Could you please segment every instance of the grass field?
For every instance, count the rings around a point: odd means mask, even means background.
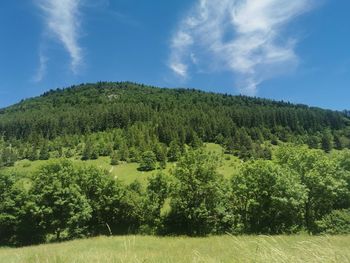
[[[111,176],[118,179],[124,183],[129,184],[137,180],[142,184],[146,184],[148,178],[158,172],[156,171],[146,172],[142,172],[137,170],[139,164],[135,163],[121,163],[116,166],[110,166],[110,157],[101,157],[96,160],[81,161],[78,157],[69,159],[77,164],[84,165],[91,165],[105,170],[109,172]],[[33,161],[23,160],[16,162],[15,166],[10,168],[6,168],[3,170],[10,172],[14,172],[22,174],[29,174],[39,169],[43,165],[48,162],[60,160],[58,159],[52,159],[48,161]],[[218,169],[218,172],[222,174],[226,177],[230,177],[234,172],[236,168],[240,165],[241,161],[236,157],[230,155],[226,155],[221,165]],[[205,149],[209,152],[214,152],[218,154],[222,154],[222,147],[219,145],[211,143],[205,144]],[[168,163],[166,169],[164,170],[165,174],[169,174],[171,169],[176,165],[173,163]]]
[[[334,262],[345,263],[350,262],[350,236],[319,237],[303,236],[278,236],[274,237],[260,236],[247,236],[237,237],[229,236],[202,238],[170,237],[163,238],[143,236],[126,236],[122,237],[101,237],[84,240],[79,240],[58,244],[53,244],[13,249],[4,248],[0,249],[0,263],[39,263],[50,262],[59,263],[74,262],[78,263],[119,262],[242,262],[318,262]]]

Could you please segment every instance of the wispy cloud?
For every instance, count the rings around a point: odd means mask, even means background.
[[[35,75],[33,78],[33,81],[36,82],[41,82],[44,78],[46,73],[47,67],[48,58],[40,49],[39,56],[39,66]]]
[[[297,64],[298,58],[294,50],[296,40],[292,38],[285,38],[284,31],[289,22],[310,9],[313,4],[311,0],[199,0],[190,12],[180,23],[178,28],[171,41],[171,52],[168,66],[181,78],[187,78],[192,65],[212,70],[223,70],[235,73],[236,85],[242,93],[253,95],[257,93],[257,87],[261,82],[278,74]]]
[[[79,45],[78,41],[80,33],[80,15],[79,8],[81,4],[81,0],[36,0],[37,5],[42,11],[44,16],[47,32],[52,36],[62,43],[62,44],[69,54],[71,58],[71,70],[76,74],[83,61],[82,49]]]

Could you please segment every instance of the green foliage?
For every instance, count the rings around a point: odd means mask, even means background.
[[[321,143],[322,148],[325,152],[329,153],[333,148],[333,137],[331,133],[329,132],[331,131],[325,131],[322,136]]]
[[[349,151],[334,151],[330,155],[321,150],[311,150],[304,146],[281,145],[274,149],[272,160],[252,160],[245,162],[231,156],[229,161],[223,161],[222,149],[219,145],[209,144],[197,150],[187,149],[177,163],[172,165],[170,174],[160,173],[150,177],[146,188],[139,180],[127,185],[119,182],[111,173],[91,167],[80,161],[76,165],[68,161],[38,161],[34,163],[28,162],[15,164],[19,175],[13,173],[14,169],[7,169],[0,177],[0,245],[23,245],[88,236],[137,233],[150,234],[182,234],[191,236],[228,233],[237,234],[288,234],[306,230],[313,233],[346,233],[348,222],[348,211],[350,207],[350,188]],[[235,170],[230,182],[219,174],[218,164],[225,162],[225,169]],[[155,153],[146,151],[143,156],[153,164],[158,160]],[[20,174],[25,163],[34,164],[26,173]],[[137,164],[120,164],[114,169],[131,165],[135,171]],[[37,162],[46,164],[37,171]],[[109,157],[103,157],[105,162],[108,168]],[[95,160],[88,163],[102,164]],[[123,173],[132,171],[128,168]]]
[[[48,145],[43,145],[40,150],[39,157],[40,160],[48,160],[50,157],[49,150],[47,146]]]
[[[172,141],[170,144],[168,152],[168,157],[169,161],[174,162],[178,161],[181,155],[181,151],[180,147],[176,141]]]
[[[147,198],[145,204],[145,222],[148,227],[151,231],[151,233],[159,233],[164,227],[162,223],[161,211],[167,198],[168,198],[170,192],[170,188],[169,179],[164,176],[166,175],[159,173],[148,180],[147,191],[146,190]]]
[[[138,169],[141,171],[151,171],[155,169],[156,167],[156,160],[157,162],[156,156],[153,151],[147,151],[142,154],[142,155],[140,164]]]
[[[83,236],[86,232],[86,223],[91,217],[92,210],[87,199],[79,185],[79,175],[72,165],[67,162],[49,164],[41,168],[33,177],[33,184],[30,193],[33,197],[36,209],[34,216],[38,219],[38,224],[47,237],[57,240]]]
[[[343,148],[350,147],[350,125],[349,114],[261,99],[208,93],[192,90],[174,89],[160,89],[128,82],[90,84],[48,92],[40,97],[27,100],[2,110],[0,116],[0,166],[11,174],[1,177],[0,230],[0,243],[16,245],[93,235],[143,232],[180,234],[199,235],[225,233],[292,233],[302,229],[317,233],[320,228],[319,222],[330,227],[330,214],[350,208],[350,153]],[[151,171],[157,168],[157,163],[165,171],[174,166],[171,176],[158,175],[150,180],[146,190],[139,182],[125,187],[114,178],[113,169],[122,171],[131,183],[130,167],[139,175],[144,173],[136,171],[137,165],[131,162],[138,162],[140,171]],[[230,184],[218,174],[218,157],[204,152],[203,142],[221,144],[225,149],[225,158],[235,162],[227,161],[222,171],[237,171]],[[114,165],[122,162],[107,173],[91,167],[64,162],[44,162],[51,158],[66,158],[87,160],[96,165],[100,165],[99,156],[104,156],[104,168],[109,169],[107,163]],[[47,164],[29,178],[18,177],[7,167],[15,165],[14,171],[21,171],[17,162],[25,159],[36,162],[26,172],[34,169],[39,162]],[[167,166],[167,161],[178,162]],[[166,213],[160,213],[166,205]],[[311,150],[304,145],[320,150]],[[123,165],[129,161],[131,166]],[[30,230],[24,225],[31,225]]]
[[[246,163],[239,174],[235,175],[232,180],[232,186],[235,206],[242,218],[245,233],[258,233],[269,234],[292,233],[297,231],[301,228],[303,221],[303,216],[302,209],[307,196],[307,190],[301,183],[297,175],[291,171],[269,161],[264,161],[260,160]]]
[[[204,235],[212,233],[220,233],[227,220],[230,218],[226,207],[227,201],[227,184],[223,178],[217,173],[217,169],[218,157],[213,155],[208,155],[200,150],[198,151],[190,151],[181,158],[174,171],[173,175],[177,180],[172,193],[171,206],[171,211],[167,219],[169,229],[168,231],[193,235]]]
[[[120,157],[120,160],[123,161],[128,161],[129,159],[129,150],[127,144],[123,142],[120,147],[118,153]],[[137,158],[136,155],[138,155],[134,153],[134,156],[132,156],[136,159]]]
[[[11,173],[5,173],[0,175],[0,245],[28,245],[39,242],[43,242],[40,230],[33,217],[33,211],[37,208],[33,202],[33,199],[26,189],[25,178],[20,178],[16,175]]]
[[[9,167],[14,166],[14,165],[17,160],[17,154],[14,148],[10,146],[3,149],[1,153],[0,151],[0,167],[2,166]]]
[[[260,148],[264,141],[271,141],[274,146],[281,142],[307,143],[311,148],[321,147],[328,152],[334,147],[339,150],[350,146],[349,117],[344,113],[336,112],[287,103],[247,97],[207,93],[194,90],[172,89],[161,89],[128,82],[112,83],[83,84],[62,90],[50,91],[39,97],[23,101],[15,105],[2,110],[0,117],[0,134],[3,135],[1,148],[7,148],[12,142],[19,159],[28,158],[32,160],[62,157],[64,150],[70,149],[84,160],[96,159],[100,156],[109,156],[117,149],[121,161],[139,162],[140,153],[150,150],[155,152],[158,160],[164,168],[166,161],[159,154],[156,144],[164,144],[170,146],[167,154],[171,163],[178,160],[186,144],[194,148],[200,148],[203,142],[217,142],[226,147],[227,153],[233,153],[244,160],[252,158],[265,158]]]
[[[321,233],[328,234],[336,235],[343,234],[350,234],[350,210],[348,209],[345,209],[341,210],[335,210],[333,211],[329,214],[323,217],[322,220],[318,221],[317,222],[318,231]]]
[[[29,150],[28,154],[28,158],[30,161],[34,161],[39,159],[38,152],[35,146],[30,149]]]
[[[301,182],[307,189],[308,193],[304,208],[305,220],[305,225],[308,230],[312,232],[317,230],[316,221],[320,220],[334,209],[348,208],[350,205],[350,176],[349,172],[344,170],[338,163],[321,151],[315,150],[310,150],[305,147],[295,147],[287,146],[285,147],[281,147],[276,154],[276,161],[280,164],[295,172],[299,175]]]
[[[111,165],[112,165],[114,166],[119,164],[119,157],[117,152],[112,152],[111,157]]]
[[[155,153],[157,161],[159,162],[161,168],[164,169],[166,167],[167,159],[167,149],[166,145],[157,143],[153,148],[154,148],[153,152]]]

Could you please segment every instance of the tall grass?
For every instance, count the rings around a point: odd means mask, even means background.
[[[14,249],[6,248],[0,249],[0,262],[9,263],[31,263],[52,262],[56,263],[71,262],[81,263],[116,262],[212,262],[301,262],[338,262],[343,263],[350,262],[350,236],[315,237],[307,236],[242,236],[238,237],[228,236],[201,238],[173,237],[126,236],[122,237],[101,237],[84,240],[79,240],[58,244],[45,245]]]

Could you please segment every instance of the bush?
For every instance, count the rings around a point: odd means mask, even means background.
[[[142,154],[141,161],[140,165],[138,169],[141,171],[151,171],[155,169],[156,167],[156,155],[151,151],[147,151]]]
[[[345,209],[341,210],[335,210],[333,211],[329,214],[323,217],[322,220],[316,222],[320,233],[330,234],[334,235],[339,234],[350,234],[350,209]]]

